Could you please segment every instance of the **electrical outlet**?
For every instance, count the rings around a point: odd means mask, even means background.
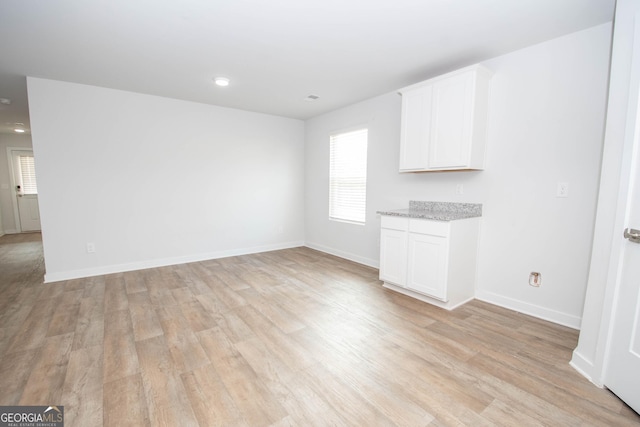
[[[95,244],[93,243],[87,243],[86,245],[86,249],[87,253],[95,253],[96,251]]]
[[[529,285],[535,287],[540,287],[541,283],[541,273],[537,272],[531,272],[529,278]]]
[[[569,196],[569,183],[567,182],[558,182],[557,188],[557,192],[556,197],[565,198]]]
[[[463,184],[458,184],[456,185],[456,189],[455,191],[457,195],[462,195],[464,193],[464,189]]]

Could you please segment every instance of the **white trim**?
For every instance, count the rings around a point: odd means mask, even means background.
[[[628,90],[629,96],[627,101],[623,139],[622,163],[620,167],[620,180],[616,208],[616,214],[613,229],[613,237],[606,291],[602,311],[607,317],[602,322],[598,340],[604,344],[598,347],[596,354],[597,379],[604,384],[608,382],[608,370],[611,366],[611,352],[617,350],[613,346],[613,340],[622,289],[624,283],[625,269],[625,252],[629,242],[621,236],[621,231],[632,224],[628,222],[633,219],[632,215],[634,188],[639,165],[637,152],[640,148],[640,81],[636,76],[640,68],[640,11],[636,10],[633,20],[633,37],[632,41]]]
[[[441,308],[451,311],[465,304],[470,301],[474,300],[474,297],[470,297],[455,304],[451,304],[448,302],[444,302],[413,291],[409,289],[398,286],[387,282],[383,282],[383,287],[391,290],[408,296]]]
[[[16,187],[15,176],[14,164],[13,151],[30,151],[33,155],[33,149],[28,147],[6,147],[7,154],[7,158],[9,170],[10,186],[11,198],[14,216],[14,221],[16,229],[15,233],[10,233],[6,230],[4,231],[8,234],[14,234],[22,232],[19,213],[17,200],[15,192]]]
[[[490,292],[476,289],[476,299],[486,302],[525,314],[565,326],[578,330],[580,329],[581,321],[581,317],[576,316],[554,310],[522,301],[500,295]]]
[[[569,364],[571,366],[583,376],[588,379],[592,383],[600,388],[604,388],[604,385],[600,382],[596,381],[589,373],[594,371],[594,364],[588,360],[581,354],[576,349],[573,353],[572,358]]]
[[[246,248],[226,250],[200,254],[167,258],[142,261],[130,263],[104,266],[79,270],[74,270],[51,273],[46,273],[44,279],[45,283],[57,282],[66,280],[96,276],[138,270],[209,260],[228,257],[258,253],[304,246],[304,242],[298,241],[294,242],[290,242]]]
[[[363,265],[375,268],[379,268],[379,260],[375,260],[367,258],[348,252],[343,251],[318,244],[310,242],[306,242],[304,246],[332,255],[352,261]]]
[[[617,83],[618,91],[609,97],[603,157],[601,171],[601,177],[619,173],[615,185],[603,186],[602,178],[597,206],[596,229],[602,221],[607,232],[602,232],[606,239],[600,246],[611,245],[608,249],[609,257],[606,261],[591,258],[590,276],[594,269],[594,265],[606,269],[606,274],[602,283],[596,285],[604,288],[602,295],[597,295],[601,303],[593,359],[592,363],[580,371],[594,384],[605,386],[614,325],[614,320],[617,308],[626,241],[622,237],[622,231],[626,226],[628,211],[630,209],[632,170],[634,159],[633,153],[638,123],[638,113],[640,100],[637,73],[640,68],[640,57],[637,53],[640,40],[640,9],[634,5],[635,12],[633,18],[627,16],[623,19],[619,12],[615,13],[617,24],[614,30],[610,84]],[[609,219],[609,205],[604,203],[605,198],[615,198],[613,218]],[[624,120],[620,119],[622,99],[626,101],[624,109]],[[601,210],[607,219],[599,220]],[[613,152],[611,159],[607,157],[606,152]],[[596,286],[592,281],[590,277],[589,286]],[[581,349],[580,340],[576,350]],[[618,50],[616,46],[626,45]],[[574,351],[574,357],[580,354]],[[633,2],[626,2],[629,7]],[[611,113],[615,107],[615,115]]]

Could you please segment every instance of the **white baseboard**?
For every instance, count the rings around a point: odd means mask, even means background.
[[[454,303],[450,302],[444,302],[421,294],[402,287],[397,286],[388,282],[384,282],[383,287],[394,291],[411,297],[438,307],[451,311],[461,306],[474,299],[474,297],[467,298],[463,300]]]
[[[379,268],[379,260],[377,259],[375,260],[359,256],[354,254],[311,242],[306,242],[304,246],[332,255],[374,268]]]
[[[481,290],[476,290],[476,299],[529,315],[578,330],[580,329],[581,321],[581,317],[576,316],[539,306],[522,301]]]
[[[573,351],[572,359],[569,364],[577,371],[595,385],[601,388],[604,388],[604,385],[594,380],[592,373],[594,372],[595,368],[592,362],[588,360],[584,357],[576,350]]]
[[[304,242],[299,241],[297,242],[290,242],[246,248],[219,251],[208,253],[168,258],[141,261],[123,264],[110,265],[78,270],[74,270],[51,273],[45,273],[44,282],[48,283],[81,278],[152,268],[195,262],[204,261],[214,259],[285,249],[304,246]]]

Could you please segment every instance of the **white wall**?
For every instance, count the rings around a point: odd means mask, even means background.
[[[578,347],[574,351],[571,363],[574,367],[596,384],[602,386],[605,379],[606,361],[606,352],[610,335],[610,327],[614,314],[615,295],[621,261],[621,249],[625,241],[622,235],[627,200],[624,196],[628,191],[629,179],[620,172],[629,169],[633,155],[629,155],[632,146],[638,99],[637,91],[638,75],[632,75],[633,52],[640,52],[640,47],[634,44],[634,31],[638,31],[637,24],[640,17],[640,2],[633,0],[617,0],[612,50],[610,82],[604,148],[592,255]]]
[[[400,96],[394,92],[362,102],[306,121],[305,126],[306,156],[305,213],[306,241],[308,246],[368,265],[377,266],[378,262],[379,234],[379,220],[376,216],[376,211],[385,208],[390,208],[405,204],[407,199],[403,194],[410,194],[412,184],[417,176],[398,175],[398,141],[400,129]],[[365,226],[328,220],[329,166],[329,135],[348,128],[363,125],[368,128],[367,208]]]
[[[484,193],[484,226],[480,249],[478,298],[579,328],[583,307],[592,241],[604,129],[608,79],[611,24],[606,24],[485,62],[487,66],[496,72],[492,94],[487,168],[479,183]],[[528,276],[531,271],[542,272],[542,288],[528,287]],[[569,198],[556,198],[557,182],[569,182]]]
[[[605,113],[611,25],[605,24],[484,62],[495,74],[492,85],[486,170],[477,172],[398,174],[401,96],[390,93],[306,121],[306,238],[309,246],[374,266],[378,264],[379,238],[379,220],[374,211],[406,207],[409,200],[453,201],[483,203],[484,209],[478,271],[477,296],[481,299],[574,327],[579,327],[586,286],[594,219]],[[367,225],[357,226],[329,221],[327,210],[328,176],[328,135],[334,131],[366,123],[369,128]],[[558,181],[570,182],[570,198],[555,198]],[[542,272],[542,287],[534,288],[527,285],[530,271]],[[464,184],[464,195],[455,195],[456,184]]]
[[[304,125],[302,121],[134,93],[36,78],[27,78],[33,145],[37,167],[47,282],[58,280],[300,245],[304,242],[303,199]],[[95,243],[96,253],[87,254],[86,243]]]
[[[31,136],[22,134],[0,134],[0,235],[7,233],[8,234],[17,232],[17,228],[16,224],[12,199],[16,196],[11,184],[9,162],[7,158],[7,147],[31,148]]]

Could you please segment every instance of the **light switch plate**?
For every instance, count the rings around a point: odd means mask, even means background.
[[[557,192],[556,197],[564,198],[569,197],[569,183],[567,182],[558,182],[557,188]]]

